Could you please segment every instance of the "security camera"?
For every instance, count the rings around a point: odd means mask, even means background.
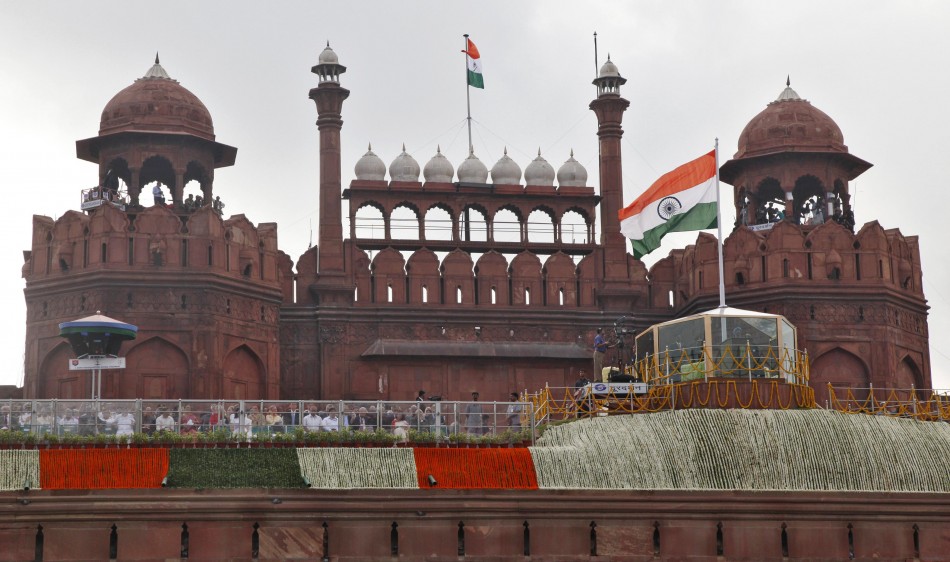
[[[427,477],[427,481],[430,487],[434,487],[438,484],[436,478],[431,474],[430,473]]]

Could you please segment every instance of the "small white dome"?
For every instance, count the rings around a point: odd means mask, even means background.
[[[420,171],[420,167],[416,160],[406,152],[404,143],[402,151],[390,165],[389,170],[391,181],[397,181],[418,182]]]
[[[507,148],[505,148],[503,157],[495,164],[491,170],[491,176],[493,184],[508,185],[520,185],[522,171],[519,165],[507,155]]]
[[[542,157],[539,149],[537,158],[532,161],[526,168],[524,172],[524,176],[526,185],[539,186],[553,186],[555,176],[555,172],[552,166]]]
[[[385,181],[386,166],[382,160],[373,152],[370,144],[367,151],[357,162],[354,169],[357,181],[358,180]]]
[[[325,48],[320,54],[318,58],[318,64],[339,64],[339,60],[337,55],[330,47],[328,42]]]
[[[460,165],[457,172],[458,178],[460,182],[477,183],[486,183],[488,176],[488,169],[474,154],[470,149],[470,154]]]
[[[573,150],[571,150],[569,159],[560,167],[557,173],[557,182],[560,187],[570,186],[573,187],[585,187],[587,184],[588,174],[585,168],[577,161],[573,158]]]
[[[453,166],[445,156],[441,154],[440,146],[438,146],[436,155],[434,155],[424,167],[423,174],[426,182],[449,183],[453,182],[454,170]]]
[[[619,68],[610,60],[610,56],[608,54],[608,59],[602,66],[600,70],[599,77],[620,77]]]

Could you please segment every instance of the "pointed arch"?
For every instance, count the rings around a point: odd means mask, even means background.
[[[38,387],[38,398],[48,398],[71,399],[89,398],[91,394],[91,371],[70,371],[68,367],[68,361],[76,356],[69,345],[65,340],[49,351],[40,363],[40,377]]]
[[[855,396],[863,400],[867,395],[867,390],[870,384],[869,366],[860,357],[840,347],[835,347],[812,359],[810,386],[814,387],[817,404],[824,405],[829,396],[827,387],[829,383],[836,388],[853,388]]]
[[[900,389],[909,389],[912,387],[918,389],[922,388],[923,384],[923,377],[922,370],[914,359],[909,355],[905,355],[898,363],[895,372],[895,376],[893,382],[894,387]]]
[[[118,375],[104,371],[103,395],[112,398],[141,398],[146,399],[169,398],[177,398],[190,395],[192,390],[188,386],[190,367],[187,354],[176,344],[160,336],[156,336],[136,343],[126,354],[126,370]]]
[[[226,399],[232,400],[251,399],[259,399],[264,398],[264,365],[260,358],[249,346],[242,344],[230,351],[226,356],[223,362],[222,396]]]

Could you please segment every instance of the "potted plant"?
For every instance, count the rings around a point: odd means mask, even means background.
[[[132,434],[131,438],[131,442],[138,447],[142,447],[146,446],[150,443],[150,439],[149,435],[141,432],[137,432]]]
[[[79,448],[82,446],[82,437],[75,433],[70,432],[64,434],[61,438],[61,442],[64,448],[70,449]]]
[[[23,439],[23,433],[18,431],[8,430],[0,430],[0,448],[7,449],[12,448],[14,445],[22,443]]]
[[[59,448],[60,440],[59,436],[54,433],[45,433],[43,436],[43,440],[46,444],[46,448]]]

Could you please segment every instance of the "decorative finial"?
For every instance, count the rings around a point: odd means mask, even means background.
[[[406,152],[405,143],[403,143],[402,146],[402,152],[404,153]]]
[[[505,145],[503,152],[506,157],[507,155],[507,148]]]
[[[790,75],[787,75],[787,79],[786,84],[787,87],[790,87]]]
[[[541,155],[541,150],[539,146],[538,151],[538,157],[542,156]]]
[[[570,153],[570,157],[572,158],[574,157],[574,153],[572,148],[571,147]]]
[[[441,154],[441,152],[440,145],[437,145],[437,154]]]
[[[609,51],[608,53],[608,62],[612,61],[611,60],[611,57]]]
[[[155,58],[155,64],[160,64],[159,58],[159,54],[157,50]]]
[[[372,151],[371,142],[369,142],[368,145],[368,151]]]

